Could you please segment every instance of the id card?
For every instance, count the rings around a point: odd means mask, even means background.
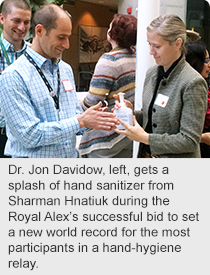
[[[168,101],[169,97],[161,94],[158,94],[154,104],[160,106],[164,108],[166,105]]]
[[[63,82],[64,91],[65,90],[67,92],[71,91],[75,88],[74,87],[70,80],[68,79],[66,80],[61,81]]]

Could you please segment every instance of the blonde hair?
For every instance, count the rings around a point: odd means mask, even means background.
[[[183,42],[182,41],[181,52],[186,54],[186,50],[185,45],[187,36],[186,33],[186,26],[184,22],[177,15],[173,14],[164,14],[153,20],[147,28],[147,31],[151,32],[152,31],[156,31],[159,35],[163,37],[163,39],[171,43],[175,42],[178,38],[181,38]]]

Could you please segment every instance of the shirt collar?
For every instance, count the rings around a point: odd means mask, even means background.
[[[122,47],[118,46],[114,48],[109,52],[119,51],[118,50],[124,49]]]
[[[2,31],[1,38],[2,42],[7,52],[10,47],[15,53],[14,46],[14,45],[9,42],[4,38],[3,33]],[[23,45],[22,49],[21,49],[15,52],[17,52],[17,53],[21,52],[25,50],[29,43],[28,43],[23,40]]]
[[[41,55],[39,54],[35,51],[29,47],[27,47],[27,50],[26,50],[29,55],[31,56],[38,66],[40,69],[45,63],[49,62],[52,66],[52,60],[47,59]],[[59,57],[54,63],[53,61],[53,65],[55,66],[59,66],[58,65],[60,61]]]
[[[183,56],[182,54],[169,68],[165,73],[163,66],[159,66],[159,73],[161,78],[167,78],[171,72],[177,65],[182,58]]]

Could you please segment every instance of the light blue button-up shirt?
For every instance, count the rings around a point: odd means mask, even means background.
[[[2,42],[7,53],[8,57],[10,61],[10,63],[12,63],[24,53],[26,49],[27,45],[29,45],[29,43],[25,43],[27,42],[23,41],[23,46],[21,50],[15,52],[14,45],[8,42],[4,37],[2,31],[1,38]],[[7,62],[2,49],[1,50],[1,46],[0,49],[0,76],[2,73],[8,66]],[[0,127],[5,127],[5,122],[4,118],[1,114],[1,110],[0,113]]]
[[[23,55],[3,72],[0,82],[1,87],[0,91],[1,105],[2,112],[6,120],[8,140],[6,145],[5,154],[15,157],[48,158],[59,157],[63,158],[66,157],[70,158],[77,157],[76,144],[76,134],[81,130],[76,116],[81,114],[80,106],[77,98],[73,74],[71,66],[61,60],[56,63],[43,57],[28,47],[27,52],[32,57],[44,74],[54,91],[57,93],[58,85],[57,71],[59,67],[61,80],[60,87],[59,100],[60,110],[58,111],[46,85],[34,66],[29,62],[27,58]],[[69,91],[65,91],[62,80],[69,80],[73,86],[73,90]]]

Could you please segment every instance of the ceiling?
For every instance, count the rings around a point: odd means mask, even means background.
[[[74,1],[79,1],[92,3],[94,4],[107,6],[112,9],[117,9],[118,7],[118,0],[76,0]]]

